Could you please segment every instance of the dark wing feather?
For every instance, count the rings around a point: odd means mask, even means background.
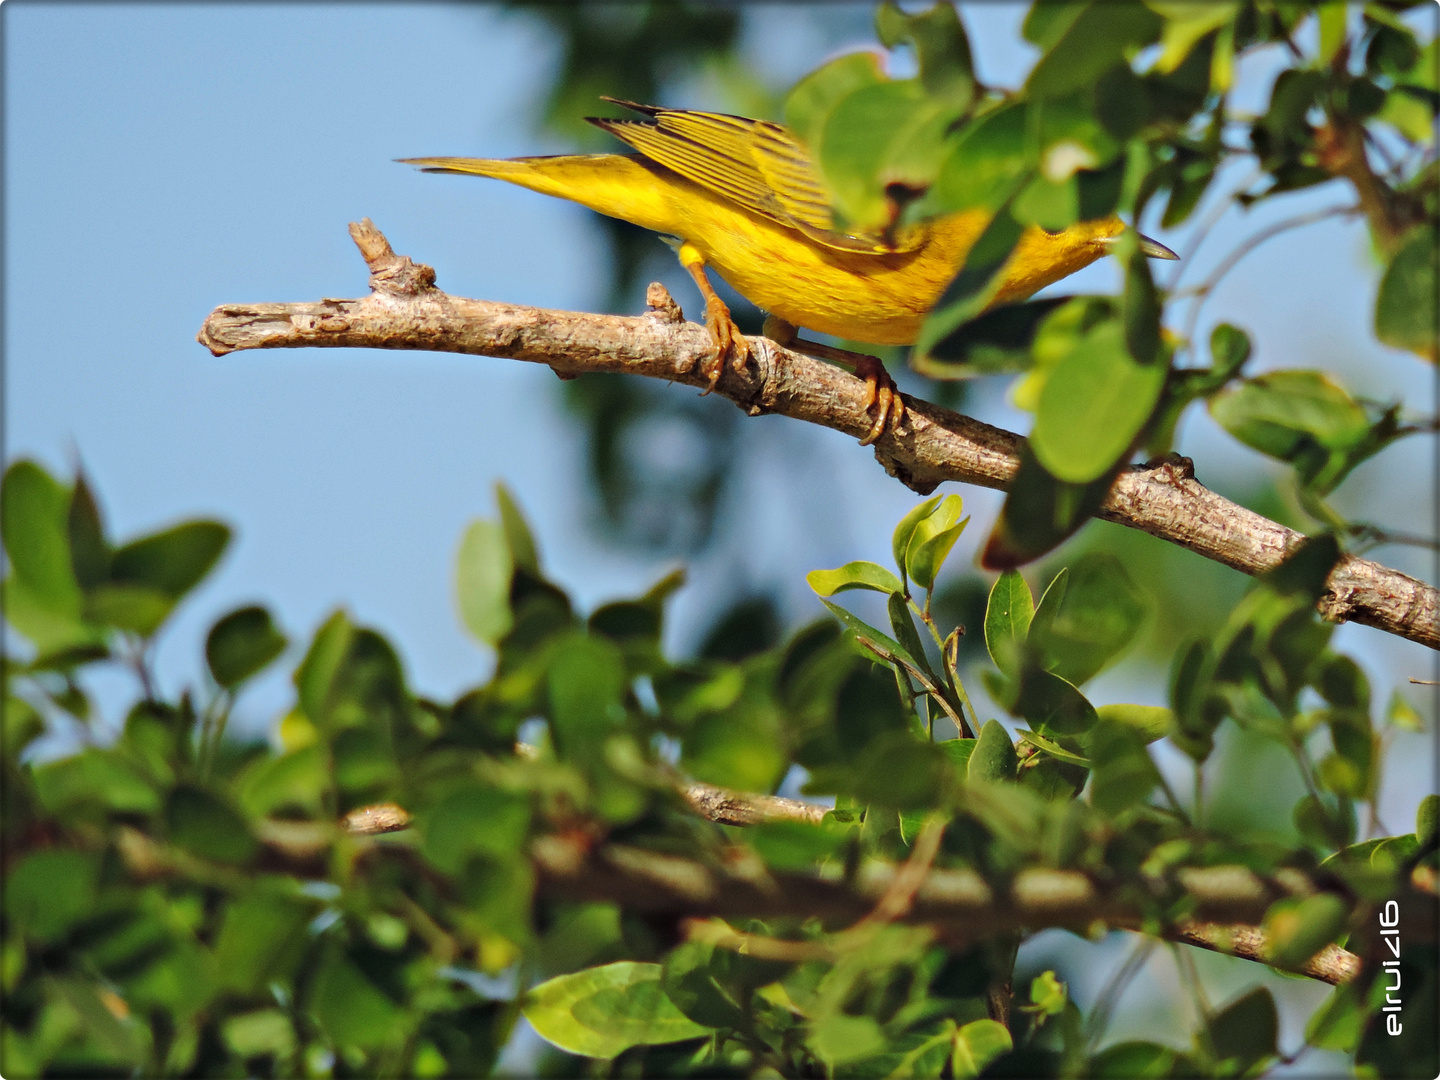
[[[851,236],[836,231],[828,193],[805,147],[780,124],[723,114],[648,106],[612,98],[604,99],[647,116],[646,120],[589,118],[589,122],[615,135],[654,162],[758,214],[800,231],[822,245],[852,252],[892,254],[900,250],[877,239]]]

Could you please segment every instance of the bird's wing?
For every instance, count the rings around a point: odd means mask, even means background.
[[[652,161],[752,211],[800,231],[821,245],[853,252],[892,254],[902,249],[873,237],[849,236],[835,229],[830,198],[805,147],[784,127],[776,123],[716,113],[664,108],[605,98],[648,117],[644,120],[591,118],[589,122],[615,135]]]

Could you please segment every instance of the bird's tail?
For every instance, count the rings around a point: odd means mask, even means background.
[[[493,177],[549,195],[577,202],[605,215],[622,218],[661,232],[674,231],[664,182],[636,155],[592,154],[492,159],[446,157],[399,159],[427,171]]]

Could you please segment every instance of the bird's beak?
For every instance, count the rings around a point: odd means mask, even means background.
[[[1166,260],[1179,260],[1179,256],[1166,246],[1142,234],[1138,234],[1140,252],[1151,258]]]
[[[1151,258],[1170,261],[1179,260],[1179,256],[1166,246],[1142,234],[1137,233],[1139,250],[1145,255]],[[1126,234],[1122,233],[1104,238],[1104,244],[1113,245],[1120,242],[1121,237]]]

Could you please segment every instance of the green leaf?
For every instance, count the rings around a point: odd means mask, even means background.
[[[1127,456],[1157,404],[1168,372],[1164,364],[1137,364],[1128,353],[1121,324],[1108,321],[1092,329],[1049,374],[1041,390],[1030,444],[1039,463],[1058,480],[1081,485],[1099,479]]]
[[[1050,672],[1027,667],[1023,672],[1018,695],[1010,711],[1030,722],[1032,727],[1050,737],[1080,735],[1092,728],[1098,719],[1095,709],[1073,684]]]
[[[233,1015],[223,1023],[222,1033],[225,1043],[238,1057],[245,1058],[270,1056],[280,1061],[288,1060],[295,1051],[296,1041],[294,1028],[287,1014],[278,1009],[265,1009]]]
[[[1065,295],[1031,300],[996,307],[963,324],[951,334],[933,345],[924,361],[912,362],[912,367],[920,373],[934,379],[951,380],[1026,370],[1033,365],[1032,351],[1045,320],[1050,314],[1073,298]]]
[[[5,913],[13,932],[43,943],[57,942],[74,923],[92,914],[101,867],[97,856],[69,848],[56,847],[30,852],[8,869],[5,882]]]
[[[1159,1080],[1174,1075],[1178,1056],[1174,1049],[1155,1043],[1140,1041],[1127,1041],[1110,1045],[1091,1059],[1086,1066],[1084,1074],[1094,1080]]]
[[[1235,1063],[1225,1071],[1233,1075],[1277,1054],[1278,1017],[1273,997],[1267,988],[1261,987],[1247,993],[1219,1011],[1209,1022],[1206,1033],[1217,1061]]]
[[[309,719],[319,724],[327,723],[332,691],[355,636],[356,628],[343,611],[335,611],[316,632],[308,651],[293,675],[300,707]]]
[[[119,628],[149,638],[158,630],[174,609],[175,599],[167,593],[142,585],[106,583],[98,586],[88,592],[83,605],[84,616],[89,623]]]
[[[1300,900],[1286,899],[1273,904],[1265,916],[1264,927],[1277,966],[1294,969],[1298,967],[1343,933],[1350,914],[1350,908],[1346,901],[1331,893],[1320,893]]]
[[[105,536],[98,505],[83,473],[79,473],[71,497],[67,518],[67,528],[72,567],[77,581],[82,590],[89,590],[105,581],[110,574],[111,552]]]
[[[820,600],[849,630],[853,631],[857,639],[863,639],[874,644],[886,653],[904,660],[913,666],[924,670],[918,659],[910,655],[904,647],[881,631],[865,623],[845,609],[829,601]]]
[[[36,604],[45,610],[79,618],[80,592],[71,564],[67,522],[70,492],[38,465],[28,460],[19,460],[6,470],[0,489],[0,530],[12,573],[11,581],[22,581]]]
[[[253,816],[267,816],[283,810],[298,810],[312,817],[320,818],[330,786],[329,765],[324,749],[318,742],[287,753],[260,758],[246,770],[238,784],[238,794],[246,811]]]
[[[1004,280],[1004,269],[1023,234],[1023,225],[1003,206],[993,216],[966,255],[964,264],[925,319],[912,351],[912,357],[924,364],[931,348],[954,333],[960,326],[984,312],[997,296]]]
[[[115,550],[110,567],[110,580],[114,583],[148,588],[177,600],[194,588],[212,569],[227,547],[231,537],[231,529],[216,521],[194,520],[131,542]]]
[[[1018,755],[1007,731],[998,721],[991,719],[982,726],[967,765],[967,778],[971,781],[995,782],[1014,781],[1018,764]]]
[[[1370,420],[1365,408],[1325,374],[1317,371],[1269,371],[1213,396],[1207,404],[1213,418],[1237,440],[1272,457],[1301,466],[1308,465],[1311,474],[1318,473],[1326,451],[1344,452],[1358,447],[1369,434]],[[1321,456],[1317,462],[1309,460],[1318,452]]]
[[[1018,676],[1022,651],[1034,615],[1034,601],[1028,585],[1018,571],[1008,569],[998,577],[991,589],[986,610],[984,628],[986,646],[992,661],[1001,672],[1012,679]]]
[[[533,988],[525,997],[522,1012],[540,1036],[564,1051],[593,1058],[612,1058],[633,1046],[663,1044],[710,1035],[712,1029],[693,1022],[670,1001],[662,988],[662,967],[657,964],[624,961],[553,978]]]
[[[468,527],[463,535],[457,559],[456,590],[462,621],[476,638],[491,646],[497,646],[513,626],[510,596],[515,564],[503,523],[478,519]]]
[[[1086,553],[1069,568],[1064,588],[1056,594],[1047,589],[1031,624],[1027,642],[1042,667],[1079,686],[1110,665],[1133,639],[1149,614],[1151,604],[1127,573],[1122,563],[1111,554]]]
[[[931,590],[938,574],[960,534],[968,523],[969,518],[960,519],[964,503],[958,494],[950,494],[945,496],[930,514],[918,521],[911,536],[905,560],[905,568],[909,578],[926,590]]]
[[[1124,61],[1127,56],[1160,36],[1162,22],[1153,12],[1138,4],[1119,4],[1096,2],[1086,6],[1047,50],[1032,70],[1026,82],[1026,90],[1032,97],[1061,97],[1093,85],[1109,68]]]
[[[1036,163],[1027,139],[1027,111],[1023,103],[1012,103],[1000,106],[964,126],[942,163],[925,205],[939,213],[972,210],[997,210],[1018,191],[1022,181]]]
[[[1162,52],[1155,64],[1155,70],[1167,74],[1174,72],[1183,62],[1200,39],[1234,20],[1240,5],[1236,3],[1211,0],[1146,0],[1146,5],[1165,18],[1161,39]]]
[[[205,655],[210,672],[220,686],[232,690],[270,664],[287,646],[288,640],[275,626],[268,610],[259,606],[247,606],[229,613],[214,624],[206,638]]]
[[[1388,723],[1403,731],[1412,732],[1422,732],[1426,729],[1424,719],[1410,702],[1397,689],[1392,695],[1386,711],[1386,719]]]
[[[1056,743],[1034,732],[1022,728],[1018,733],[1021,739],[1053,758],[1060,761],[1087,769],[1091,767],[1091,759],[1068,750]]]
[[[1088,734],[1087,746],[1092,767],[1091,802],[1097,809],[1112,816],[1144,801],[1159,782],[1160,776],[1140,736],[1128,726],[1100,720]]]
[[[1385,344],[1415,352],[1435,363],[1439,358],[1440,327],[1437,323],[1437,244],[1435,228],[1425,225],[1416,228],[1407,236],[1382,277],[1376,303],[1375,326],[1376,336]]]
[[[906,572],[906,560],[912,538],[920,522],[932,514],[943,496],[935,495],[918,504],[905,514],[894,530],[892,537],[892,550],[895,563],[903,576]]]
[[[824,597],[852,589],[863,589],[885,593],[903,593],[903,585],[893,573],[876,563],[865,561],[853,561],[833,570],[816,570],[806,574],[806,581],[818,595]]]
[[[500,513],[501,523],[507,544],[514,566],[526,570],[537,577],[541,576],[540,559],[533,535],[519,507],[509,489],[501,481],[495,484],[496,499]]]
[[[160,796],[151,783],[137,768],[124,761],[117,753],[89,747],[77,755],[48,763],[36,768],[33,777],[36,795],[44,808],[52,814],[58,814],[80,805],[93,804],[118,813],[152,813],[160,808]]]
[[[226,863],[244,863],[258,853],[259,845],[239,813],[214,793],[198,787],[182,786],[172,792],[166,806],[166,824],[171,842],[205,859]]]
[[[337,1046],[370,1049],[400,1046],[412,1022],[401,1007],[373,983],[356,963],[337,948],[327,950],[310,986],[309,1011],[330,1041]]]
[[[1423,845],[1432,840],[1437,830],[1437,818],[1440,818],[1440,796],[1431,794],[1425,796],[1420,802],[1417,810],[1415,836],[1419,844]]]
[[[307,926],[320,907],[316,902],[295,892],[291,881],[261,878],[247,891],[231,901],[225,909],[215,947],[216,967],[222,985],[241,993],[255,993],[273,981],[284,981],[294,972],[306,955],[309,939]]]
[[[813,152],[819,144],[819,135],[825,121],[838,102],[859,88],[881,82],[884,78],[880,65],[880,58],[874,51],[863,51],[842,56],[824,65],[798,82],[787,97],[783,112],[785,125]]]
[[[1149,266],[1149,258],[1137,247],[1127,261],[1123,307],[1125,342],[1130,356],[1137,364],[1148,365],[1155,363],[1160,354],[1161,338],[1160,322],[1162,310]]]
[[[898,209],[885,190],[888,184],[899,183],[915,188],[929,187],[940,170],[946,134],[968,100],[963,96],[932,97],[918,80],[881,82],[856,88],[834,105],[820,130],[817,161],[837,208],[849,225],[877,229],[892,224]]]
[[[974,95],[974,79],[970,45],[956,9],[951,4],[937,3],[927,10],[913,15],[906,14],[891,0],[886,0],[876,12],[876,32],[881,41],[888,49],[905,42],[914,44],[921,83],[930,94],[956,97],[963,109]]]
[[[1175,724],[1174,711],[1165,707],[1128,704],[1111,704],[1097,707],[1097,714],[1100,720],[1123,725],[1138,734],[1144,743],[1153,742],[1169,734]]]
[[[565,638],[555,649],[547,675],[547,683],[553,739],[563,758],[580,763],[599,751],[607,735],[624,728],[626,716],[622,701],[627,681],[623,655],[615,644],[605,639],[576,634]]]
[[[1043,1016],[1054,1016],[1063,1012],[1068,999],[1067,985],[1058,979],[1053,971],[1047,970],[1032,980],[1029,993],[1030,1004],[1021,1008],[1025,1011],[1036,1013]]]
[[[886,1038],[879,1024],[871,1017],[835,1012],[812,1021],[805,1045],[832,1070],[837,1066],[874,1057],[886,1047]]]
[[[958,1080],[970,1080],[980,1075],[990,1063],[1013,1048],[1013,1043],[1009,1030],[1003,1025],[988,1018],[964,1024],[955,1034],[951,1061],[953,1076]]]
[[[512,793],[468,782],[444,796],[437,804],[418,816],[416,826],[421,838],[421,849],[430,862],[447,874],[460,874],[471,857],[478,854],[499,861],[515,858],[525,847],[531,816],[528,798],[522,793]]]
[[[1217,385],[1226,381],[1240,370],[1251,354],[1252,348],[1250,337],[1245,331],[1227,323],[1220,323],[1213,329],[1210,340],[1210,349],[1212,368]]]
[[[1317,601],[1324,595],[1329,574],[1343,556],[1337,539],[1332,533],[1322,533],[1307,538],[1286,556],[1280,565],[1264,573],[1260,580],[1270,589],[1284,597],[1302,598],[1311,602]]]

